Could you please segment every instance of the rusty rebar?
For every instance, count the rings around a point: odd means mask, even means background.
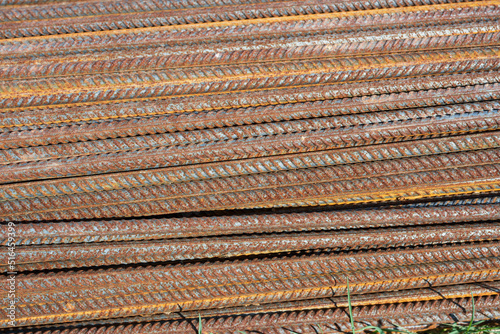
[[[430,198],[448,195],[455,195],[475,193],[487,193],[500,190],[500,170],[498,150],[490,150],[450,155],[449,159],[445,156],[433,156],[403,160],[375,162],[369,164],[329,167],[243,176],[148,187],[56,197],[45,197],[0,203],[3,221],[18,220],[50,220],[115,217],[117,214],[124,217],[182,212],[249,208],[329,205],[365,202],[375,202],[406,198]]]
[[[69,324],[59,328],[57,332],[52,332],[50,328],[42,327],[26,330],[26,333],[62,334],[71,333],[75,334],[100,332],[111,333],[117,332],[132,333],[162,333],[166,331],[183,331],[188,332],[198,327],[198,318],[201,314],[204,331],[212,330],[221,333],[225,332],[261,330],[266,327],[266,333],[285,333],[295,329],[302,333],[312,329],[325,332],[349,331],[350,327],[347,298],[338,296],[325,299],[320,299],[235,308],[164,314],[120,319],[118,323],[115,319],[85,322],[81,324]],[[491,319],[498,315],[498,281],[481,284],[467,284],[448,287],[440,287],[353,296],[351,302],[355,319],[355,328],[361,328],[368,324],[392,328],[396,324],[407,328],[433,325],[457,321],[469,321],[472,315],[472,304],[471,295],[475,297],[476,320]],[[386,316],[387,311],[391,311],[391,317]]]
[[[15,269],[22,271],[112,265],[195,259],[218,258],[305,250],[326,249],[333,251],[356,249],[368,249],[420,245],[457,243],[490,240],[500,240],[500,223],[470,223],[466,225],[456,225],[413,227],[385,229],[375,229],[368,231],[339,231],[323,233],[303,233],[227,237],[158,241],[151,241],[120,243],[99,243],[64,246],[60,245],[32,247],[17,247],[16,259],[19,263]],[[1,263],[6,263],[6,255],[0,257]],[[5,272],[9,271],[5,264],[0,269]]]
[[[118,34],[114,30],[107,38],[102,36],[90,44],[96,49],[90,54],[87,49],[75,48],[73,42],[58,43],[57,47],[49,48],[57,41],[57,37],[51,36],[48,47],[40,51],[38,44],[35,53],[45,57],[35,65],[28,61],[30,53],[23,47],[24,52],[9,54],[0,70],[0,77],[5,79],[56,76],[72,74],[105,73],[135,70],[144,70],[201,65],[221,65],[225,64],[300,59],[306,54],[308,58],[383,53],[396,49],[400,51],[412,51],[475,46],[496,44],[498,27],[495,21],[499,8],[495,2],[482,1],[450,6],[450,4],[416,7],[415,11],[401,8],[392,10],[360,11],[341,14],[300,16],[274,22],[267,20],[236,22],[217,27],[212,25],[207,29],[202,25],[186,25],[178,27],[166,27],[151,31],[125,30]],[[83,34],[79,40],[85,39],[87,44],[93,38],[93,34]],[[166,51],[163,47],[164,43],[170,45]],[[64,35],[66,40],[75,36]],[[149,42],[145,47],[144,38]],[[119,52],[120,58],[114,57]]]
[[[14,56],[22,50],[26,53],[35,52],[46,52],[51,53],[72,50],[78,51],[88,46],[100,50],[128,46],[142,46],[146,44],[152,47],[156,44],[172,42],[182,43],[187,41],[200,42],[201,37],[210,37],[213,42],[223,38],[236,38],[241,40],[242,35],[252,38],[289,32],[289,34],[314,31],[319,33],[323,30],[328,31],[335,36],[335,32],[339,30],[347,30],[345,25],[350,24],[349,28],[355,30],[375,26],[381,30],[387,26],[391,27],[398,25],[439,24],[473,18],[478,19],[472,15],[474,10],[488,8],[485,16],[494,18],[494,13],[498,4],[494,1],[483,1],[479,2],[445,3],[429,5],[401,7],[326,13],[311,13],[304,15],[298,15],[217,22],[210,24],[201,24],[191,23],[184,25],[163,26],[143,29],[128,29],[105,31],[101,33],[87,32],[72,34],[58,34],[54,36],[0,40],[0,51],[7,56]]]
[[[432,107],[428,108],[393,111],[331,117],[327,117],[239,126],[233,126],[228,128],[212,129],[119,138],[106,139],[64,144],[48,145],[34,147],[0,150],[0,165],[45,160],[71,158],[82,156],[89,156],[101,154],[118,154],[123,152],[139,150],[146,150],[163,147],[203,144],[212,144],[218,142],[222,142],[264,137],[271,138],[275,136],[293,133],[304,133],[313,131],[361,128],[368,126],[382,125],[389,123],[406,122],[412,120],[447,117],[463,113],[470,113],[475,111],[492,110],[500,110],[500,104],[496,101],[459,105],[451,107]],[[489,87],[488,95],[494,95],[497,89],[500,96],[500,84],[498,87]]]
[[[271,1],[237,1],[213,3],[207,8],[207,2],[185,3],[144,1],[140,6],[132,2],[121,2],[111,1],[103,5],[98,6],[90,2],[81,2],[70,6],[54,4],[41,6],[35,10],[30,6],[19,6],[3,11],[0,17],[3,26],[0,30],[0,37],[7,38],[37,36],[123,29],[129,29],[160,26],[173,26],[200,23],[241,20],[248,21],[253,19],[254,24],[258,24],[259,20],[267,23],[275,21],[279,17],[303,15],[320,14],[324,16],[343,17],[348,15],[323,15],[326,13],[353,12],[361,10],[378,14],[390,12],[389,8],[407,7],[411,6],[435,7],[446,7],[447,3],[440,1],[414,1],[410,4],[401,0],[397,3],[384,1],[370,2],[345,1],[326,4],[318,1],[282,1],[278,3]],[[458,12],[465,5],[456,2],[452,8]],[[19,23],[23,21],[31,21],[28,26]],[[40,15],[40,9],[45,13]],[[96,11],[101,15],[95,16]],[[474,7],[474,3],[467,6]],[[137,14],[142,15],[138,19]]]
[[[490,132],[450,137],[352,148],[323,151],[321,146],[317,146],[318,151],[272,157],[265,157],[233,161],[229,160],[218,163],[201,164],[126,173],[120,173],[65,179],[61,179],[4,185],[0,185],[0,201],[7,201],[27,198],[46,197],[122,189],[161,185],[244,175],[340,165],[395,159],[477,150],[491,149],[500,147],[500,139],[499,132]]]
[[[174,313],[147,315],[135,317],[129,317],[118,319],[121,325],[136,323],[146,323],[185,320],[198,320],[200,315],[205,322],[215,318],[226,317],[276,313],[321,310],[341,308],[348,308],[348,296],[333,296],[328,298],[319,298],[315,299],[257,305],[250,305],[220,309],[212,309]],[[361,295],[352,295],[350,304],[355,307],[373,306],[378,307],[387,306],[391,304],[414,303],[425,301],[436,301],[448,299],[469,298],[472,294],[476,297],[496,295],[499,288],[499,281],[489,281],[489,282],[430,287],[417,289],[402,290]],[[116,319],[104,319],[98,320],[81,322],[76,324],[66,324],[67,328],[112,325],[116,325]],[[466,313],[472,310],[462,307],[462,313]],[[44,327],[38,327],[39,331]]]
[[[173,97],[163,99],[120,102],[102,105],[66,106],[50,106],[31,108],[17,108],[0,113],[1,124],[0,129],[8,130],[29,129],[48,126],[58,126],[65,123],[105,121],[135,117],[142,117],[175,113],[196,112],[235,108],[264,106],[282,104],[290,104],[311,101],[319,101],[369,95],[376,95],[434,89],[458,87],[473,85],[493,84],[500,81],[498,71],[482,72],[412,78],[343,84],[310,86],[306,90],[299,88],[291,88],[271,89],[259,91],[234,92],[230,94],[212,94],[210,100],[203,96],[195,96]]]
[[[493,105],[499,97],[498,84],[480,85],[403,93],[379,95],[320,101],[228,110],[222,110],[204,113],[202,119],[198,113],[185,113],[139,118],[128,120],[114,120],[92,123],[77,124],[72,126],[63,126],[21,131],[0,132],[0,148],[4,149],[54,144],[127,137],[143,135],[226,127],[301,119],[385,111],[408,108],[425,107],[461,104],[459,108],[466,108],[476,106],[472,102],[482,102],[483,106],[489,104],[481,101],[490,101]]]
[[[491,130],[497,130],[500,122],[497,109],[486,111],[433,117],[395,122],[388,121],[384,123],[340,129],[308,131],[283,135],[277,135],[270,138],[255,138],[200,145],[176,146],[130,151],[120,153],[94,156],[90,157],[85,156],[79,157],[0,166],[0,182],[16,182],[40,179],[133,170],[219,161],[311,151],[321,149],[330,149],[409,140]],[[210,156],[206,154],[207,150],[211,151]]]
[[[15,322],[8,308],[0,308],[0,330],[21,333],[185,333],[195,330],[201,314],[205,332],[259,331],[267,333],[304,332],[336,332],[350,330],[346,296],[351,289],[355,329],[371,323],[386,327],[396,323],[414,329],[438,322],[470,319],[472,292],[480,317],[498,316],[500,277],[500,1],[496,0],[337,0],[328,2],[317,0],[77,0],[0,0],[0,222],[0,244],[10,249],[0,255],[0,270],[15,278]],[[13,285],[0,284],[0,298],[10,304]]]
[[[130,74],[96,75],[92,77],[80,77],[57,79],[37,79],[33,82],[29,81],[21,81],[15,85],[0,86],[0,108],[9,109],[48,105],[78,105],[83,103],[124,101],[190,95],[212,95],[216,93],[242,92],[250,90],[259,91],[271,88],[302,87],[321,84],[351,82],[443,74],[464,73],[475,71],[497,71],[500,67],[500,50],[497,46],[479,48],[436,51],[431,51],[419,53],[370,56],[353,60],[346,58],[296,61],[292,63],[281,62],[250,65],[229,65],[219,72],[216,68],[176,69],[151,72],[139,72]]]
[[[286,232],[370,228],[470,222],[497,220],[500,216],[498,205],[500,198],[496,197],[462,199],[459,204],[452,201],[424,203],[424,207],[385,208],[364,210],[322,211],[307,213],[292,213],[272,214],[192,217],[188,218],[153,218],[145,219],[60,222],[17,223],[16,227],[20,235],[15,241],[17,245],[28,245],[68,243],[103,242],[181,238],[251,233]],[[0,230],[0,244],[7,245],[7,234]]]
[[[353,330],[348,315],[348,307],[337,308],[291,312],[279,312],[267,314],[242,314],[237,316],[217,317],[202,319],[203,329],[208,332],[225,333],[233,333],[238,330],[244,333],[256,331],[279,334],[316,332],[331,333],[345,333]],[[465,297],[437,301],[384,304],[366,307],[353,307],[353,315],[356,320],[354,329],[361,329],[368,325],[379,326],[385,328],[396,329],[400,326],[408,330],[417,329],[423,329],[440,324],[470,321],[473,314],[472,310],[472,302],[470,298]],[[198,327],[198,319],[194,317],[189,319],[151,322],[139,322],[127,325],[119,323],[106,325],[72,326],[66,326],[56,330],[50,329],[31,329],[24,332],[31,334],[70,334],[91,333],[166,333],[195,333]],[[500,314],[498,310],[500,303],[498,295],[475,298],[475,320],[489,320],[497,318]]]
[[[346,294],[346,279],[350,281],[353,294],[455,284],[500,279],[498,265],[500,250],[497,242],[491,244],[428,248],[413,250],[352,254],[345,256],[327,256],[275,259],[214,264],[142,268],[144,269],[96,271],[29,276],[19,275],[17,279],[19,298],[17,323],[22,326],[48,323],[150,314],[191,310],[299,300]],[[0,326],[5,327],[8,321],[1,319]]]

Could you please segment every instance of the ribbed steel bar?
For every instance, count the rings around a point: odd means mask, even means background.
[[[497,110],[487,111],[432,117],[394,122],[389,121],[385,123],[341,129],[309,131],[276,136],[241,140],[217,142],[197,145],[163,147],[154,149],[129,151],[121,153],[60,159],[0,166],[0,183],[26,181],[34,179],[41,179],[123,171],[210,162],[265,156],[296,153],[321,149],[329,149],[368,145],[381,143],[460,134],[464,133],[499,129],[500,120]],[[207,150],[212,151],[207,156]]]
[[[360,128],[394,123],[433,118],[450,117],[457,114],[469,113],[477,111],[494,110],[500,110],[500,102],[496,101],[459,105],[448,107],[434,107],[426,108],[340,116],[277,122],[202,130],[140,136],[62,144],[4,150],[0,150],[0,165],[57,159],[61,159],[102,154],[118,154],[129,151],[152,149],[162,147],[178,146],[222,142],[252,138],[264,138],[293,133],[303,133],[311,131]],[[497,87],[500,96],[500,84],[487,95],[493,95]]]
[[[394,160],[377,161],[368,163],[326,167],[317,167],[313,169],[303,169],[225,178],[216,178],[208,180],[160,185],[149,185],[149,187],[134,188],[101,192],[93,192],[86,194],[66,196],[29,198],[25,200],[0,202],[0,215],[10,215],[18,212],[28,213],[35,212],[55,205],[54,200],[58,203],[57,207],[90,205],[101,206],[116,204],[136,199],[167,198],[185,197],[198,195],[203,196],[228,192],[236,193],[251,190],[265,189],[272,187],[288,187],[298,185],[317,184],[331,182],[339,183],[388,176],[392,175],[402,177],[406,174],[448,170],[451,167],[458,170],[473,166],[486,166],[500,162],[500,149],[487,150],[453,153],[446,155],[435,155]],[[365,191],[366,187],[362,186],[358,190]],[[344,190],[350,190],[349,186]]]
[[[207,270],[223,270],[229,272],[236,270],[232,275],[210,276],[211,279],[227,281],[237,277],[241,279],[252,278],[238,268],[258,268],[277,265],[284,266],[295,265],[310,273],[314,272],[313,268],[306,265],[312,261],[322,265],[328,262],[330,267],[324,267],[320,272],[331,270],[355,270],[368,266],[375,268],[401,265],[397,257],[406,259],[407,264],[439,262],[464,259],[487,258],[497,257],[498,247],[498,242],[478,245],[441,246],[439,247],[400,249],[389,251],[351,253],[333,255],[309,256],[276,256],[272,258],[265,258],[260,260],[226,261],[211,263],[205,263],[162,266],[151,266],[101,270],[92,270],[73,272],[51,272],[35,275],[29,274],[20,276],[20,287],[24,290],[29,291],[36,290],[36,285],[43,281],[47,283],[43,286],[51,291],[63,285],[69,289],[78,289],[80,285],[85,285],[88,279],[96,278],[96,286],[85,286],[86,289],[91,289],[112,284],[124,285],[120,283],[124,279],[129,280],[123,283],[138,288],[140,284],[145,284],[152,277],[159,275],[157,280],[175,285],[181,281],[173,281],[167,276],[172,272],[185,271],[195,273],[200,269]],[[209,277],[191,276],[187,274],[186,279],[204,280]],[[266,271],[257,271],[254,275],[267,275]],[[285,273],[289,274],[293,274],[291,266]],[[25,295],[26,300],[31,300],[32,296]],[[272,275],[280,275],[284,273],[277,272]],[[115,293],[113,290],[105,293]],[[1,289],[7,291],[6,286]]]
[[[15,241],[17,245],[31,245],[125,241],[217,236],[236,234],[329,230],[362,229],[398,226],[403,226],[490,221],[500,220],[500,197],[491,198],[472,199],[460,205],[450,206],[440,206],[441,202],[431,202],[434,206],[403,208],[380,208],[359,210],[321,211],[298,213],[239,215],[204,217],[132,219],[62,222],[17,223],[18,236]],[[8,241],[6,231],[0,231],[0,244],[6,245]]]
[[[217,318],[220,322],[222,317],[231,317],[266,314],[320,310],[347,308],[349,303],[347,296],[333,296],[329,298],[324,298],[258,305],[251,305],[221,309],[212,309],[174,313],[137,316],[139,317],[128,317],[119,319],[119,324],[124,325],[135,323],[157,323],[165,321],[198,320],[200,315],[205,323]],[[386,307],[395,304],[400,306],[404,303],[433,302],[448,299],[468,298],[472,295],[476,297],[485,297],[497,295],[500,288],[498,280],[488,282],[432,287],[367,294],[361,295],[355,295],[351,297],[351,305],[355,307],[375,306],[379,308]],[[117,324],[116,318],[65,324],[65,329],[74,328],[87,328],[96,326],[113,326]],[[463,307],[462,314],[472,311]],[[44,326],[39,326],[36,330],[43,330]],[[429,324],[422,324],[428,327]]]
[[[262,23],[247,26],[198,28],[188,25],[159,37],[160,32],[149,32],[149,36],[136,32],[134,40],[123,46],[123,42],[107,45],[102,50],[74,49],[55,48],[35,54],[44,58],[34,64],[29,61],[30,53],[3,56],[5,60],[0,67],[0,80],[104,73],[139,71],[177,67],[187,67],[207,65],[224,65],[238,63],[256,63],[266,61],[285,61],[309,58],[386,53],[396,50],[403,52],[479,46],[498,45],[498,18],[500,7],[494,2],[483,1],[466,5],[462,8],[445,9],[433,6],[426,6],[419,12],[404,12],[359,16],[359,11],[348,17],[309,19],[292,22]],[[141,38],[145,38],[151,43],[145,44]],[[87,39],[93,36],[81,36]],[[170,48],[164,49],[166,43]]]
[[[392,48],[398,49],[402,52],[442,49],[453,47],[472,47],[497,45],[499,33],[496,25],[482,23],[471,27],[470,21],[465,27],[455,25],[441,27],[441,31],[436,28],[432,30],[412,28],[405,31],[389,31],[384,34],[376,33],[368,40],[367,33],[351,34],[334,39],[322,37],[297,37],[281,43],[268,41],[260,42],[260,48],[255,41],[215,44],[212,48],[217,49],[207,53],[206,47],[200,46],[198,52],[186,52],[184,46],[172,47],[168,52],[161,48],[157,50],[136,51],[126,60],[119,51],[121,57],[117,59],[114,53],[102,55],[100,60],[93,54],[88,60],[83,57],[65,60],[58,57],[47,63],[33,65],[29,63],[22,65],[18,62],[9,66],[5,63],[0,69],[0,79],[5,84],[11,79],[40,78],[70,75],[72,71],[86,75],[93,74],[130,73],[130,65],[138,71],[146,71],[155,68],[162,70],[169,67],[184,67],[198,63],[205,66],[211,63],[218,63],[225,66],[235,61],[253,64],[265,61],[288,61],[301,58],[305,58],[345,56],[350,54],[354,57],[368,53],[387,53]],[[395,35],[406,35],[407,39],[395,39]],[[350,41],[359,40],[354,47]],[[457,40],[456,33],[462,33],[461,37]],[[159,56],[150,56],[156,52]]]
[[[211,94],[209,100],[205,95],[195,96],[174,97],[162,99],[120,102],[102,105],[94,104],[86,104],[82,106],[43,106],[31,108],[17,108],[5,110],[0,113],[1,127],[4,131],[62,125],[77,122],[86,122],[105,121],[136,117],[142,117],[175,113],[196,112],[245,107],[253,107],[335,99],[416,91],[423,90],[490,84],[500,82],[500,76],[497,70],[483,72],[449,75],[444,75],[366,82],[310,86],[305,90],[301,88],[288,88],[259,90],[218,94]],[[259,122],[267,121],[264,119]]]
[[[405,208],[418,208],[441,207],[445,207],[465,205],[486,205],[498,203],[499,198],[496,196],[472,196],[468,197],[455,198],[447,199],[439,201],[430,201],[414,202],[406,204],[400,204],[396,207]]]
[[[455,3],[446,3],[430,5],[360,10],[301,15],[283,16],[221,22],[194,24],[152,27],[148,28],[112,30],[99,33],[87,32],[72,34],[58,34],[51,36],[30,37],[15,39],[0,40],[0,51],[4,56],[35,52],[80,50],[85,48],[98,49],[121,46],[146,44],[153,45],[173,41],[183,42],[191,40],[195,41],[201,37],[209,37],[213,40],[222,37],[228,38],[246,36],[272,34],[287,32],[292,33],[331,29],[333,33],[340,28],[346,30],[346,24],[350,24],[354,29],[372,25],[383,27],[405,23],[422,24],[426,23],[425,15],[431,16],[436,15],[433,11],[443,15],[442,23],[456,15],[459,19],[461,9],[493,6],[492,11],[497,2],[488,0],[475,2]],[[420,12],[424,12],[423,18]]]
[[[411,175],[402,178],[392,177],[363,180],[341,184],[321,184],[302,186],[292,186],[269,190],[262,189],[237,193],[180,197],[176,198],[154,197],[149,198],[135,197],[142,192],[135,192],[132,200],[110,205],[100,205],[92,201],[88,204],[72,206],[50,207],[39,211],[24,212],[1,216],[3,221],[55,220],[94,218],[112,218],[118,216],[128,217],[153,215],[182,212],[194,212],[200,210],[219,210],[282,207],[289,207],[370,203],[386,201],[425,199],[447,196],[458,196],[466,194],[476,194],[496,192],[499,190],[498,177],[496,168],[491,166],[486,168],[476,168],[457,171],[461,173],[481,175],[482,180],[478,179],[470,179],[458,181],[445,181],[429,186],[425,183],[420,184],[414,181],[422,177],[428,178],[426,182],[436,179],[446,173],[435,173]],[[373,187],[371,191],[363,191],[344,193],[342,187],[358,187],[367,188],[369,182],[380,182],[397,185],[400,187],[387,189]],[[62,204],[56,199],[50,201],[55,205]],[[99,194],[93,197],[104,197],[108,194]],[[64,204],[73,200],[63,199]],[[401,185],[405,182],[410,182],[405,186]],[[333,195],[337,190],[341,193]],[[237,200],[244,197],[244,201]],[[270,198],[264,202],[263,198]]]
[[[483,245],[470,245],[387,252],[351,254],[346,256],[324,256],[269,260],[248,261],[228,263],[145,268],[141,269],[97,271],[30,276],[17,275],[19,302],[17,306],[17,325],[30,325],[160,313],[184,310],[193,310],[308,299],[346,294],[346,280],[351,281],[352,294],[387,291],[500,279],[499,259],[500,249],[497,242]],[[1,318],[0,326],[5,327],[8,321]]]
[[[109,1],[97,4],[90,1],[67,4],[58,4],[40,5],[36,9],[31,6],[19,6],[5,10],[0,17],[4,24],[0,35],[4,38],[51,35],[92,31],[99,31],[188,24],[251,19],[258,18],[303,15],[318,12],[331,12],[373,8],[385,5],[378,3],[356,3],[351,1],[323,4],[317,1],[250,1],[188,1],[143,1],[140,5],[132,1]],[[22,25],[22,21],[31,21],[27,27]]]
[[[415,141],[325,151],[318,147],[319,151],[272,157],[266,157],[233,161],[176,167],[134,172],[99,175],[85,177],[0,185],[0,201],[5,201],[29,198],[46,197],[141,187],[164,185],[175,183],[221,178],[244,175],[340,165],[395,159],[478,150],[500,148],[500,137],[498,132],[483,133]]]
[[[161,10],[176,10],[182,12],[181,10],[201,8],[212,8],[229,10],[239,5],[248,5],[244,8],[254,9],[255,5],[260,6],[269,6],[274,7],[273,3],[279,3],[283,5],[293,5],[299,3],[294,1],[260,0],[241,0],[223,1],[217,0],[208,2],[206,1],[147,1],[141,6],[133,1],[108,1],[103,4],[99,3],[97,4],[91,0],[87,1],[79,0],[68,4],[63,1],[33,0],[2,0],[1,6],[15,5],[17,7],[9,8],[13,11],[5,12],[1,22],[13,22],[17,21],[19,13],[26,13],[27,17],[22,18],[27,20],[50,19],[69,17],[80,17],[93,16],[98,12],[103,15],[133,13],[138,13]],[[376,1],[359,2],[351,0],[345,1],[337,1],[324,7],[320,7],[321,2],[310,0],[300,2],[300,3],[319,8],[331,8],[332,11],[344,11],[363,10],[375,8],[386,8],[436,4],[453,2],[459,3],[464,1],[441,1],[437,0],[431,1]],[[224,19],[230,21],[236,19],[246,19],[251,17],[241,17],[235,16]],[[47,10],[42,12],[38,11],[32,6],[25,5],[36,5]],[[191,21],[184,22],[172,22],[171,24],[178,24],[191,23]],[[271,15],[280,16],[280,12],[277,11]],[[288,15],[298,15],[293,12]],[[327,10],[323,9],[322,12]]]
[[[307,1],[236,1],[212,2],[154,1],[143,1],[140,6],[132,1],[109,1],[97,4],[89,1],[70,4],[62,4],[38,5],[36,9],[31,6],[19,6],[7,8],[0,15],[0,20],[3,24],[0,30],[0,37],[8,38],[78,33],[90,31],[100,31],[139,28],[161,26],[173,26],[190,24],[240,20],[265,19],[292,16],[379,9],[383,8],[434,5],[443,3],[443,1],[416,1],[408,2],[400,1],[396,2],[382,1],[337,1],[332,3],[311,0]],[[30,21],[30,25],[22,25],[25,21]],[[460,8],[461,3],[455,3],[456,7]]]
[[[355,249],[368,249],[420,245],[457,243],[490,240],[500,240],[500,223],[478,223],[476,224],[415,227],[350,231],[339,231],[323,233],[303,233],[207,238],[177,240],[118,243],[99,243],[64,246],[60,245],[35,247],[31,246],[16,248],[17,271],[25,271],[110,265],[119,265],[139,263],[215,258],[320,249],[328,249],[332,251]],[[0,256],[0,263],[7,263],[7,254]],[[0,265],[0,271],[9,272],[7,265]]]
[[[202,319],[202,328],[209,333],[233,333],[237,332],[246,333],[257,332],[275,334],[304,333],[345,333],[352,330],[347,307],[315,310],[306,310],[294,312],[279,312],[267,314],[244,314],[236,316],[218,317]],[[424,302],[411,302],[359,307],[353,307],[354,329],[361,329],[368,325],[379,326],[386,328],[395,329],[400,326],[408,330],[417,329],[434,326],[438,324],[469,321],[473,315],[471,298],[464,297],[444,300]],[[121,333],[142,333],[146,334],[175,333],[196,333],[198,326],[198,318],[168,321],[146,322],[139,322],[127,325],[119,323],[107,325],[69,326],[56,329],[27,329],[22,333],[31,334],[85,334],[104,333],[108,334]],[[491,320],[499,317],[500,298],[495,295],[475,298],[475,320]],[[14,330],[7,333],[19,333]]]
[[[0,222],[14,222],[0,231],[0,244],[10,248],[0,255],[0,271],[15,278],[15,322],[9,309],[0,307],[0,330],[15,333],[195,333],[200,314],[206,332],[316,333],[350,331],[347,295],[350,287],[357,329],[369,324],[391,326],[395,323],[417,330],[440,321],[470,320],[473,293],[480,318],[500,315],[500,0],[421,0],[140,0],[0,0]],[[12,284],[0,284],[0,300],[12,305]]]
[[[131,119],[53,127],[23,131],[0,132],[0,149],[36,146],[83,141],[93,141],[114,138],[130,137],[175,132],[183,132],[213,128],[220,128],[252,124],[287,121],[299,119],[346,115],[414,108],[445,106],[451,110],[472,110],[479,102],[483,106],[496,106],[499,101],[490,101],[500,99],[500,84],[470,86],[433,90],[370,96],[290,104],[252,108],[244,108],[203,113],[202,118],[199,113],[184,113]]]
[[[182,331],[189,332],[194,328],[198,328],[198,316],[201,315],[204,330],[222,332],[240,330],[244,332],[266,329],[266,333],[289,333],[291,329],[301,333],[312,330],[327,333],[350,329],[350,320],[347,316],[348,298],[338,296],[325,299],[320,299],[235,308],[194,312],[187,312],[137,317],[122,319],[117,323],[117,319],[87,322],[80,324],[69,324],[52,331],[46,326],[23,331],[32,334],[39,333],[49,334],[112,333],[122,331],[126,333],[162,333],[166,331]],[[471,293],[475,298],[476,320],[496,318],[499,301],[498,295],[499,283],[495,281],[482,284],[469,284],[413,290],[399,291],[353,296],[351,302],[355,315],[355,328],[361,328],[368,324],[392,328],[396,324],[415,327],[423,325],[427,326],[457,321],[468,321],[472,315],[472,306]],[[384,314],[388,311],[392,312],[389,317]]]
[[[11,5],[15,7],[7,7],[0,19],[1,22],[15,22],[23,20],[32,21],[60,19],[69,17],[74,18],[92,17],[98,13],[102,15],[151,12],[165,10],[171,10],[178,13],[183,13],[183,10],[199,9],[202,8],[222,9],[231,10],[234,6],[255,4],[254,5],[272,6],[276,1],[269,0],[217,1],[212,1],[209,3],[205,1],[145,1],[140,5],[132,1],[110,1],[101,4],[94,1],[75,1],[70,4],[60,1],[34,0],[4,0],[0,5],[5,6]],[[284,1],[285,4],[294,2]],[[34,4],[38,6],[29,6]],[[42,11],[37,8],[44,9]]]
[[[20,81],[13,85],[0,85],[0,107],[5,109],[46,105],[78,105],[83,103],[124,101],[138,99],[148,99],[201,94],[207,96],[216,93],[259,91],[271,88],[300,87],[304,88],[311,85],[362,81],[444,74],[463,73],[475,71],[498,71],[500,67],[500,47],[483,47],[481,48],[434,51],[362,57],[354,59],[346,58],[295,61],[291,63],[284,62],[249,65],[229,65],[220,69],[211,67],[191,69],[175,69],[127,74],[97,75],[85,78],[41,79],[33,81]]]
[[[0,203],[1,219],[5,221],[14,220],[40,220],[98,218],[111,218],[117,215],[128,217],[140,214],[150,215],[180,212],[244,208],[318,205],[384,201],[399,198],[424,198],[456,194],[491,192],[500,190],[500,168],[498,150],[476,151],[446,156],[433,156],[403,160],[386,161],[344,166],[320,168],[252,175],[203,181],[102,192],[98,192],[68,196],[49,197],[5,202]]]

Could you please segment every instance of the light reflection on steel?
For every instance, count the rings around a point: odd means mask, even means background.
[[[351,331],[346,309],[347,281],[351,285],[356,326],[400,324],[414,329],[438,322],[471,319],[471,292],[476,296],[477,315],[498,317],[500,275],[500,0],[465,1],[459,0],[305,0],[96,0],[0,0],[0,222],[15,221],[17,286],[16,325],[25,333],[196,333],[198,313],[207,332],[261,331],[266,333]],[[4,309],[0,309],[0,327],[11,327]],[[0,271],[7,272],[6,254],[0,254]],[[0,244],[8,245],[6,229],[0,231]],[[8,300],[7,288],[0,285],[0,299]]]

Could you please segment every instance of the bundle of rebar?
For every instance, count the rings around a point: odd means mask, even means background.
[[[2,270],[0,332],[41,334],[140,333],[332,333],[359,330],[368,325],[419,330],[445,323],[500,318],[500,33],[500,0],[71,0],[0,0],[0,234]]]

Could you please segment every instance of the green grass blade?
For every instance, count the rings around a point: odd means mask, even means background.
[[[384,334],[384,330],[382,328],[375,326],[370,326],[372,325],[368,326],[367,326],[360,329],[355,332],[362,332],[368,329],[370,329],[374,330],[380,334]]]
[[[467,328],[466,333],[467,334],[469,334],[470,330],[472,327],[475,317],[475,303],[473,294],[471,292],[472,302],[472,314],[471,319]]]
[[[347,288],[348,304],[349,314],[352,331],[353,334],[357,334],[356,333],[354,326],[354,322],[352,312],[352,307],[351,303],[350,290],[349,280],[347,277]]]

